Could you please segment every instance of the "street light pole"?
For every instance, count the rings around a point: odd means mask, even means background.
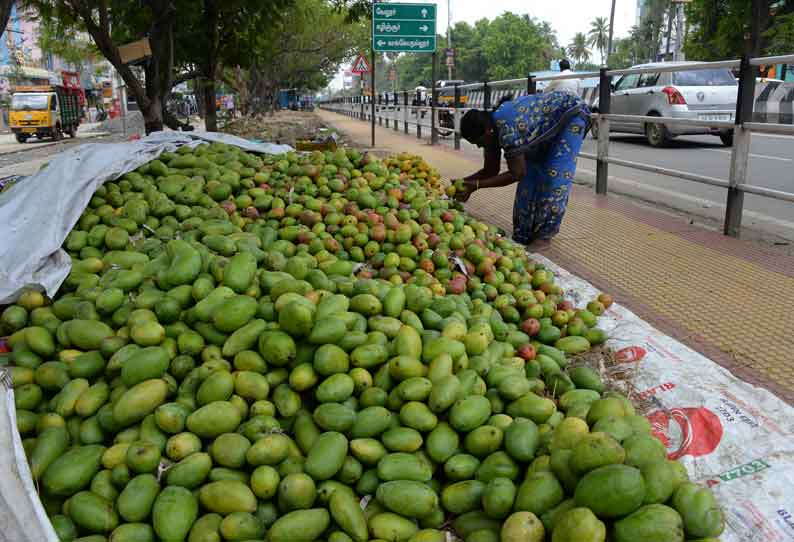
[[[447,39],[447,49],[452,49],[451,42],[451,0],[447,0],[448,8],[448,16]],[[452,66],[447,56],[446,60],[448,69],[448,80],[452,80]]]
[[[608,66],[609,62],[609,58],[611,54],[612,50],[613,40],[613,33],[615,13],[616,0],[612,0],[611,6],[611,10],[609,28],[608,43],[606,59],[602,59],[603,64]]]

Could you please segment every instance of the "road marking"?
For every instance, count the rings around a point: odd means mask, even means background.
[[[791,163],[792,159],[774,156],[757,154],[753,153],[750,153],[749,156],[757,158],[782,161]],[[732,151],[727,150],[723,149],[711,149],[707,148],[702,150],[713,152],[717,152],[727,154],[732,154]]]

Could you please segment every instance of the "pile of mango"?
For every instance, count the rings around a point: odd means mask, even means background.
[[[424,181],[427,186],[436,190],[441,190],[441,177],[438,171],[426,162],[421,156],[413,155],[409,153],[401,153],[384,159],[384,164],[388,167],[390,172],[402,176],[402,179],[411,179]]]
[[[71,272],[53,301],[31,290],[2,312],[0,325],[11,351],[3,356],[13,383],[18,427],[41,501],[62,542],[205,542],[265,540],[271,542],[444,542],[448,533],[468,542],[674,542],[715,540],[724,528],[723,513],[709,490],[689,481],[683,465],[667,459],[665,448],[625,396],[606,390],[598,374],[575,358],[607,338],[596,322],[613,301],[605,293],[578,310],[565,298],[552,273],[528,260],[522,249],[443,199],[427,182],[354,150],[261,158],[215,142],[167,154],[99,188],[63,245],[73,259]]]

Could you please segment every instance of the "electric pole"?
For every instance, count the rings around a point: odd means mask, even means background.
[[[613,33],[615,13],[616,0],[612,0],[611,6],[611,10],[609,28],[608,42],[606,59],[602,59],[602,63],[606,66],[610,65],[609,64],[609,58],[611,54],[612,50],[613,42]]]
[[[447,39],[447,49],[451,50],[452,47],[451,42],[451,19],[452,21],[451,12],[451,0],[447,0],[448,8],[448,16]],[[448,52],[446,60],[448,69],[448,80],[452,80],[452,71],[453,67],[449,60]]]

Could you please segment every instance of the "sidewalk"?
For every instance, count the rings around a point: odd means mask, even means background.
[[[764,387],[790,403],[794,403],[794,334],[791,330],[794,313],[794,257],[691,225],[686,220],[618,196],[596,196],[591,189],[575,185],[562,231],[549,247],[538,251],[554,262],[611,294],[621,303],[663,332],[707,356],[749,383]],[[468,175],[481,167],[481,162],[468,155],[440,146],[435,147],[385,128],[376,127],[376,151],[387,153],[403,151],[421,155],[447,179]],[[469,212],[476,217],[511,231],[513,188],[483,190],[474,194],[467,205]],[[317,114],[358,145],[368,146],[370,142],[370,124],[325,110]]]

